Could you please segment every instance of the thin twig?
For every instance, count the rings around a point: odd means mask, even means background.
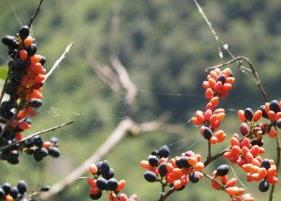
[[[43,2],[43,0],[40,0],[40,1],[34,13],[30,19],[29,23],[28,24],[28,25],[30,28],[32,24],[38,14],[39,14],[41,6]]]
[[[163,194],[161,194],[160,199],[159,197],[158,201],[163,201],[167,199],[174,191],[175,193],[175,189],[174,188],[170,188],[168,191]]]
[[[73,44],[73,42],[71,42],[65,49],[61,56],[57,59],[49,71],[46,75],[45,77],[45,81],[47,80],[54,71],[55,70],[59,67],[61,63],[64,59],[66,55],[70,50]]]
[[[12,147],[17,146],[22,144],[27,140],[33,138],[33,137],[38,135],[42,135],[49,132],[54,131],[58,129],[71,124],[75,122],[73,121],[69,121],[64,123],[63,123],[54,127],[50,128],[34,133],[19,141],[12,144],[8,145],[5,146],[0,148],[0,152],[4,151],[11,148]]]

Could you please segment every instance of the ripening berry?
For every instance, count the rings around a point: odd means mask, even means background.
[[[238,110],[238,113],[237,114],[240,121],[243,122],[246,120],[244,113],[246,113],[242,110]]]
[[[26,50],[20,50],[19,55],[20,59],[24,61],[27,60],[28,56],[28,54]]]
[[[157,181],[157,176],[154,172],[150,171],[146,171],[144,174],[144,176],[145,180],[149,182],[153,182]]]
[[[244,189],[242,188],[240,188],[236,186],[232,187],[229,187],[224,190],[231,196],[239,196],[243,194],[244,193]]]
[[[31,46],[31,45],[33,42],[33,40],[31,36],[29,36],[24,40],[24,44],[26,48],[27,47]]]
[[[110,169],[109,162],[105,160],[106,161],[102,161],[100,168],[100,170],[102,174],[105,174],[109,173]]]
[[[17,184],[17,188],[20,194],[24,194],[27,190],[27,185],[25,181],[22,180],[18,182],[20,183]]]
[[[18,187],[13,186],[11,189],[10,194],[14,200],[15,199],[18,197],[19,192],[17,188]]]
[[[19,35],[22,40],[26,39],[28,36],[30,32],[30,31],[29,27],[25,25],[26,26],[22,26],[19,31]]]
[[[259,184],[259,189],[261,192],[265,192],[268,191],[270,186],[266,180],[262,180]]]
[[[169,155],[170,154],[170,150],[168,146],[166,145],[164,145],[161,147],[160,148],[158,151],[159,157],[161,158],[164,157],[162,158],[167,158]]]
[[[108,180],[107,185],[107,190],[114,191],[118,188],[118,181],[114,178],[112,178]]]
[[[120,180],[118,183],[118,187],[116,191],[120,192],[121,191],[125,188],[126,182],[125,180]]]
[[[107,180],[103,178],[98,178],[96,181],[97,187],[101,190],[107,190]]]
[[[216,170],[216,175],[219,176],[224,176],[228,174],[229,170],[229,166],[227,164],[223,164],[219,166],[218,166]]]
[[[276,100],[274,100],[270,102],[269,109],[276,113],[280,112],[279,102]]]
[[[151,155],[148,157],[148,161],[150,165],[154,167],[158,166],[159,162],[159,158],[158,160],[157,156],[153,155]]]
[[[14,201],[13,197],[10,195],[6,195],[5,200],[6,201]]]
[[[248,124],[244,122],[244,123],[241,124],[240,129],[240,133],[245,136],[246,135],[248,134],[250,130]]]
[[[199,180],[199,176],[194,172],[192,172],[189,176],[189,180],[193,183],[197,183]]]
[[[246,120],[251,121],[252,121],[253,117],[253,110],[250,108],[246,108],[244,111],[244,113]]]
[[[204,127],[203,132],[204,133],[202,133],[204,138],[208,140],[210,140],[213,134],[212,130],[208,127]]]
[[[97,199],[101,198],[102,194],[102,191],[100,190],[98,191],[94,194],[92,193],[90,194],[90,198],[94,200],[99,200]]]
[[[165,163],[163,163],[159,165],[158,170],[160,176],[163,177],[168,173],[168,171],[167,167]]]

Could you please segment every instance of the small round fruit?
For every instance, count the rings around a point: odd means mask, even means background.
[[[229,166],[227,164],[223,164],[219,166],[218,166],[216,170],[216,175],[219,176],[224,176],[228,174],[229,170]]]
[[[157,180],[157,176],[154,172],[150,171],[146,171],[144,174],[144,177],[146,181],[151,182],[155,182]]]

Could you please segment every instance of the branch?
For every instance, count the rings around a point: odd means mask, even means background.
[[[128,72],[117,57],[112,57],[111,60],[111,66],[103,65],[100,64],[96,61],[88,54],[85,55],[85,56],[88,63],[95,73],[100,77],[102,81],[110,87],[113,91],[117,93],[121,91],[126,94],[126,96],[125,100],[127,104],[127,105],[132,106],[132,105],[136,98],[138,90],[136,86],[132,81],[130,77]]]
[[[130,77],[127,70],[126,69],[121,63],[119,59],[117,57],[113,57],[111,60],[112,67],[116,72],[119,78],[119,82],[122,87],[126,92],[126,102],[130,105],[134,102],[137,95],[137,88],[130,78]]]
[[[38,4],[37,8],[34,13],[30,19],[29,23],[28,24],[28,25],[30,28],[32,24],[36,17],[40,11],[41,6],[43,2],[43,0],[40,0],[39,4]]]
[[[4,151],[11,148],[15,146],[19,146],[23,144],[24,144],[25,141],[34,137],[34,136],[41,135],[45,134],[46,133],[54,131],[63,127],[71,124],[75,122],[73,121],[69,121],[64,123],[63,123],[54,127],[50,128],[34,133],[19,141],[12,144],[10,144],[0,148],[0,152]]]
[[[73,45],[73,42],[71,42],[65,49],[61,56],[57,59],[49,71],[46,75],[45,80],[46,81],[54,71],[55,70],[59,67],[61,63],[65,58],[66,55],[70,50]]]
[[[110,87],[112,91],[116,92],[117,93],[121,92],[121,87],[117,80],[118,80],[117,75],[113,72],[109,66],[103,65],[94,60],[88,53],[85,57],[87,61],[88,64],[92,69],[104,83]]]

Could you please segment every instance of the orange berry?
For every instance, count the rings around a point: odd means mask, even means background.
[[[274,111],[270,110],[267,114],[268,117],[271,121],[275,121],[275,116],[276,116]]]
[[[7,196],[6,194],[5,201],[14,201],[13,197],[12,196],[8,194]]]
[[[91,164],[88,169],[91,174],[96,174],[98,170],[98,169],[96,165],[97,164]]]
[[[216,136],[212,136],[209,141],[211,144],[215,144],[219,141],[218,140]]]
[[[209,82],[207,81],[203,81],[202,86],[205,90],[209,88]]]
[[[26,50],[20,50],[19,55],[21,60],[25,61],[26,59],[27,61],[28,55],[28,54]]]
[[[238,110],[238,113],[237,114],[240,121],[243,122],[246,120],[244,113],[244,111],[242,110]]]
[[[96,186],[96,180],[92,178],[88,178],[87,181],[87,182],[92,188],[96,188],[97,184]]]
[[[205,98],[209,99],[213,98],[214,94],[213,90],[210,88],[208,88],[205,93]]]
[[[231,196],[239,196],[243,194],[244,193],[244,189],[242,188],[240,188],[235,186],[233,187],[229,187],[224,190]]]
[[[216,107],[219,103],[219,97],[213,97],[210,101],[210,102],[212,106],[212,107]]]
[[[233,179],[228,180],[225,185],[227,187],[232,187],[236,185],[237,183],[237,179],[235,178],[231,178]]]
[[[173,183],[174,189],[178,190],[179,189],[183,187],[183,185],[181,181],[182,180],[175,180]]]
[[[15,138],[17,141],[21,141],[23,138],[22,134],[20,133],[16,133]]]
[[[193,157],[189,157],[187,161],[188,161],[188,164],[192,165],[190,166],[195,166],[197,163],[198,162],[196,156],[191,156]]]
[[[125,180],[121,180],[118,182],[118,186],[116,190],[117,192],[118,190],[118,192],[123,190],[125,188],[126,182]]]
[[[30,36],[28,36],[24,41],[24,45],[27,47],[31,46],[32,42],[33,42],[33,38]]]
[[[217,137],[217,141],[220,142],[224,141],[224,140],[226,137],[226,135],[223,130],[218,130],[220,131],[215,132],[215,136]]]
[[[228,91],[232,89],[232,85],[228,83],[225,83],[222,87],[223,92],[224,91]]]

